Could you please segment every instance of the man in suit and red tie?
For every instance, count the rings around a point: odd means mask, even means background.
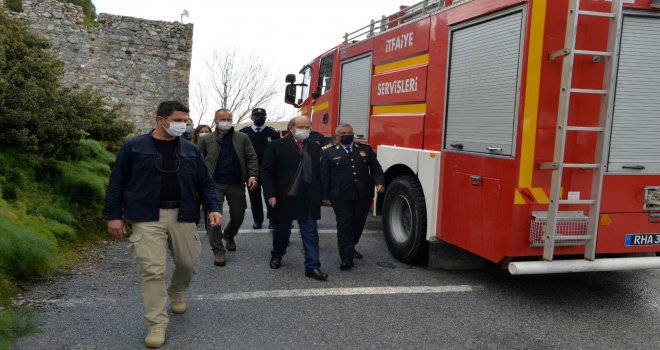
[[[289,239],[289,228],[292,221],[297,220],[301,233],[305,255],[305,276],[319,280],[327,280],[327,275],[320,270],[319,249],[319,241],[317,227],[317,221],[320,217],[320,210],[322,198],[321,191],[320,157],[321,147],[317,144],[308,140],[311,129],[311,122],[306,116],[298,116],[291,119],[288,125],[289,133],[286,137],[270,142],[266,147],[261,167],[262,185],[265,197],[272,208],[270,214],[274,229],[270,265],[271,269],[277,269],[281,266],[282,258],[285,254]]]

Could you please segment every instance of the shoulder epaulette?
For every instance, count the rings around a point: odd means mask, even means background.
[[[335,145],[328,143],[330,144],[327,144],[321,147],[322,150],[325,150],[330,148],[334,146]]]

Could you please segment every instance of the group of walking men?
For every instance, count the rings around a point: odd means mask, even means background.
[[[384,175],[373,150],[369,145],[355,143],[353,128],[347,124],[338,125],[334,143],[325,141],[322,135],[311,130],[311,122],[306,116],[298,116],[288,121],[288,135],[281,138],[275,130],[265,125],[266,112],[262,107],[252,110],[252,125],[235,132],[231,110],[219,109],[215,115],[216,130],[200,137],[196,145],[182,137],[190,128],[189,109],[178,101],[166,101],[159,104],[156,115],[156,127],[151,132],[128,139],[118,152],[107,189],[105,204],[108,231],[114,239],[123,239],[127,233],[127,224],[132,230],[129,240],[129,248],[140,269],[140,286],[144,307],[144,317],[150,329],[144,343],[150,348],[164,345],[168,317],[166,307],[168,296],[172,312],[178,314],[186,313],[187,307],[184,295],[195,273],[201,247],[196,224],[199,220],[200,204],[204,206],[210,244],[214,254],[214,265],[225,265],[225,249],[232,251],[236,249],[235,237],[243,221],[247,205],[244,189],[247,185],[254,221],[253,229],[261,229],[264,219],[261,195],[262,188],[272,234],[270,269],[280,269],[289,241],[292,221],[297,221],[303,240],[305,276],[324,281],[329,276],[320,270],[319,245],[317,222],[321,214],[320,205],[331,205],[336,215],[339,253],[341,260],[340,269],[349,271],[354,265],[353,259],[363,257],[355,249],[362,232],[375,191],[384,192]],[[165,287],[166,251],[169,247],[173,259],[174,269],[169,286]],[[229,206],[230,220],[222,232],[222,206],[225,198]]]

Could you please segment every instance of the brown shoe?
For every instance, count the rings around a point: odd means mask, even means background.
[[[184,314],[187,310],[187,306],[186,301],[184,296],[180,296],[178,297],[172,298],[171,303],[171,309],[173,313],[178,314]]]
[[[235,251],[236,250],[236,246],[235,242],[234,237],[223,235],[223,237],[226,243],[226,246],[227,250],[231,251]]]
[[[145,345],[150,348],[159,348],[163,346],[165,342],[165,327],[161,326],[155,326],[150,328],[147,336],[144,341]]]
[[[223,251],[215,251],[214,254],[214,265],[217,266],[224,266],[225,264],[225,252]]]

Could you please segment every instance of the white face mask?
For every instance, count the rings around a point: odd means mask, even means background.
[[[228,130],[232,127],[232,123],[230,122],[225,122],[227,121],[218,123],[218,127],[222,130]]]
[[[170,122],[170,127],[165,129],[167,133],[171,136],[176,137],[178,137],[184,134],[186,130],[186,126],[185,122]]]
[[[306,140],[309,136],[310,134],[310,130],[306,129],[296,129],[295,131],[294,138],[297,140],[302,141]]]

